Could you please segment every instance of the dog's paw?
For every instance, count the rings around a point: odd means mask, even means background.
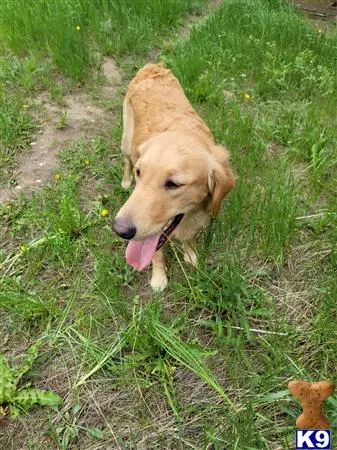
[[[195,268],[197,264],[197,256],[196,252],[192,249],[188,249],[190,250],[184,252],[184,261],[190,264],[192,264]]]
[[[157,273],[152,275],[151,282],[150,284],[153,291],[157,292],[161,292],[165,290],[168,284],[168,280],[166,274],[164,273]]]
[[[131,184],[131,179],[129,180],[122,180],[121,184],[122,188],[126,190],[130,188]]]

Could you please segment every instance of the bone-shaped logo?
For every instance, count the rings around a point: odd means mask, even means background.
[[[312,383],[304,381],[292,381],[288,383],[288,388],[292,395],[302,403],[303,413],[297,418],[296,423],[297,428],[304,429],[329,429],[330,423],[323,411],[323,401],[332,395],[335,390],[335,386],[334,383],[323,381]]]

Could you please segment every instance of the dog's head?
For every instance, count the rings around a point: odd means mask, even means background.
[[[150,263],[155,253],[166,241],[169,234],[177,227],[183,216],[192,211],[203,207],[217,217],[223,198],[235,184],[233,173],[229,164],[227,151],[222,147],[214,145],[210,147],[192,133],[177,132],[166,132],[152,138],[140,146],[138,150],[139,157],[135,165],[135,172],[136,186],[128,200],[118,212],[113,226],[118,235],[131,241],[129,257],[127,249],[127,260],[135,262],[134,266],[141,269]],[[146,258],[141,259],[141,253],[146,253]]]

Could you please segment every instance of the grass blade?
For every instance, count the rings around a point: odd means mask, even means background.
[[[234,405],[212,373],[204,363],[200,359],[200,352],[195,348],[182,341],[174,332],[155,319],[152,319],[149,327],[152,338],[173,358],[181,364],[186,367],[198,376],[223,397],[232,408],[235,409]]]

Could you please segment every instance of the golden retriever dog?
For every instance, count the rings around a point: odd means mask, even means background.
[[[198,233],[207,225],[210,215],[217,216],[223,199],[235,184],[235,179],[229,163],[229,155],[226,149],[216,144],[210,130],[198,115],[187,99],[179,82],[170,71],[159,64],[147,64],[136,75],[129,85],[123,106],[123,124],[122,151],[124,155],[124,174],[121,187],[128,189],[131,184],[132,171],[134,171],[136,183],[133,192],[117,214],[112,227],[120,237],[129,240],[125,254],[127,262],[138,270],[142,270],[152,262],[151,288],[160,292],[167,287],[167,278],[163,247],[170,236],[175,237],[181,242],[185,261],[196,266],[195,240]]]

